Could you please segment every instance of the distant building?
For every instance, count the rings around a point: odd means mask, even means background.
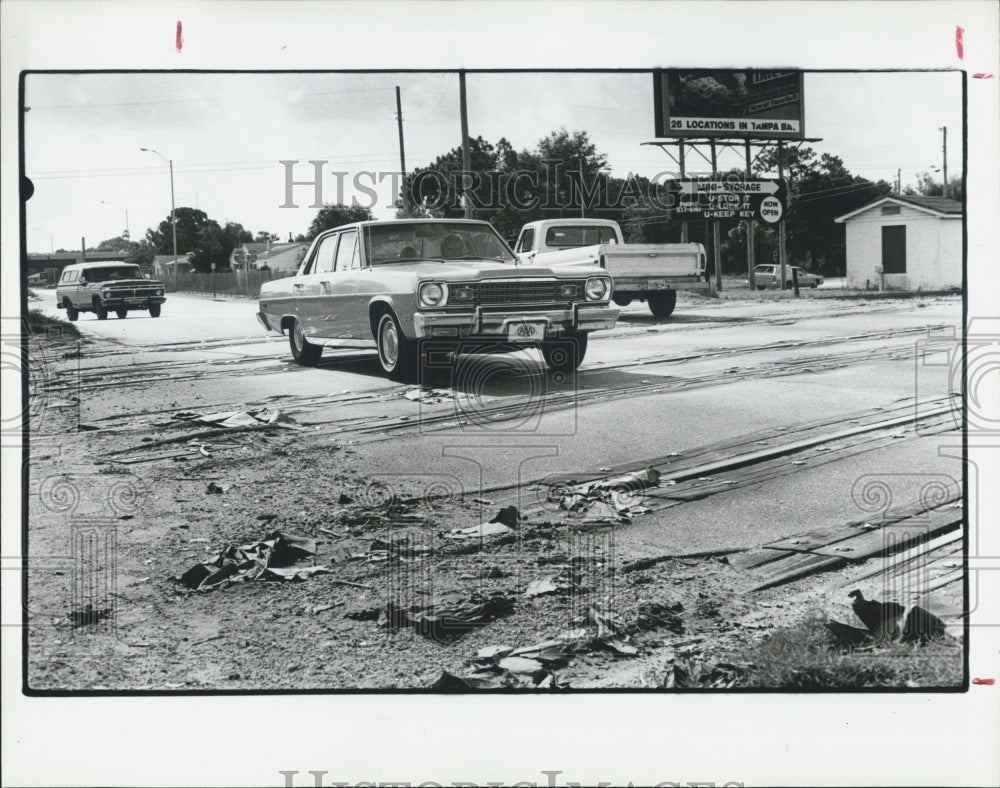
[[[230,257],[230,267],[236,271],[267,270],[285,272],[292,272],[297,270],[308,246],[306,243],[298,243],[248,242],[240,245],[234,249]]]
[[[155,255],[152,264],[152,272],[155,277],[162,277],[166,275],[190,273],[192,269],[192,264],[190,260],[190,254],[178,255],[176,259],[176,267],[174,254],[168,255]]]
[[[962,287],[962,206],[960,202],[942,197],[894,196],[885,197],[837,218],[835,222],[844,224],[846,233],[846,286],[852,288],[879,287],[880,276],[886,289],[909,290],[938,290]]]

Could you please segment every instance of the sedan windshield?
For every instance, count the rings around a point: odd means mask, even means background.
[[[139,267],[127,266],[117,266],[115,267],[105,267],[86,270],[83,274],[87,279],[93,282],[100,282],[141,278]]]
[[[512,264],[516,262],[514,255],[490,225],[442,221],[436,222],[393,223],[369,225],[364,228],[368,260],[371,265],[383,265],[410,261],[431,260],[474,260],[487,259]]]

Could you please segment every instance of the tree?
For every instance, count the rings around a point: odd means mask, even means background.
[[[206,213],[200,210],[187,207],[175,208],[177,247],[177,255],[184,255],[194,250],[199,233],[209,220]],[[158,254],[174,254],[170,215],[158,225],[158,230],[147,229],[146,238],[156,249]]]
[[[191,251],[190,259],[192,266],[196,271],[205,272],[224,268],[228,268],[230,256],[234,248],[224,229],[215,220],[209,220],[200,229],[196,238],[194,247]]]
[[[101,242],[92,250],[100,252],[114,252],[127,251],[129,255],[125,258],[127,262],[145,266],[150,266],[156,252],[154,247],[145,240],[139,242],[131,241],[123,236],[118,236]]]
[[[785,150],[785,171],[788,187],[788,211],[786,215],[786,243],[790,263],[829,274],[842,274],[846,266],[845,228],[835,223],[835,218],[891,193],[893,187],[883,180],[876,182],[851,174],[839,157],[829,154],[817,155],[810,147]],[[761,172],[777,171],[777,150],[768,150],[759,159]],[[775,227],[763,228],[764,233],[778,235]],[[758,254],[757,258],[761,263],[770,261]],[[778,244],[767,243],[776,250]]]
[[[902,192],[904,196],[943,196],[943,182],[935,181],[930,173],[925,171],[917,174],[917,187],[907,186]],[[948,197],[962,202],[964,196],[964,185],[961,175],[948,178],[949,188]]]
[[[337,204],[326,204],[320,209],[310,225],[304,240],[311,241],[323,231],[343,225],[361,221],[368,221],[373,218],[371,210],[362,206],[348,206],[337,202]]]

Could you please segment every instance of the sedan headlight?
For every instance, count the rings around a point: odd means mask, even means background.
[[[611,290],[611,280],[605,277],[592,277],[587,280],[585,287],[586,299],[592,301],[599,301],[607,298]]]
[[[446,284],[433,282],[428,282],[421,285],[418,292],[418,299],[421,307],[437,307],[445,305],[448,299],[448,289]]]

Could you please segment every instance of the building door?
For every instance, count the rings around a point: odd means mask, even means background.
[[[906,274],[906,226],[902,225],[882,226],[882,268],[884,274]]]

